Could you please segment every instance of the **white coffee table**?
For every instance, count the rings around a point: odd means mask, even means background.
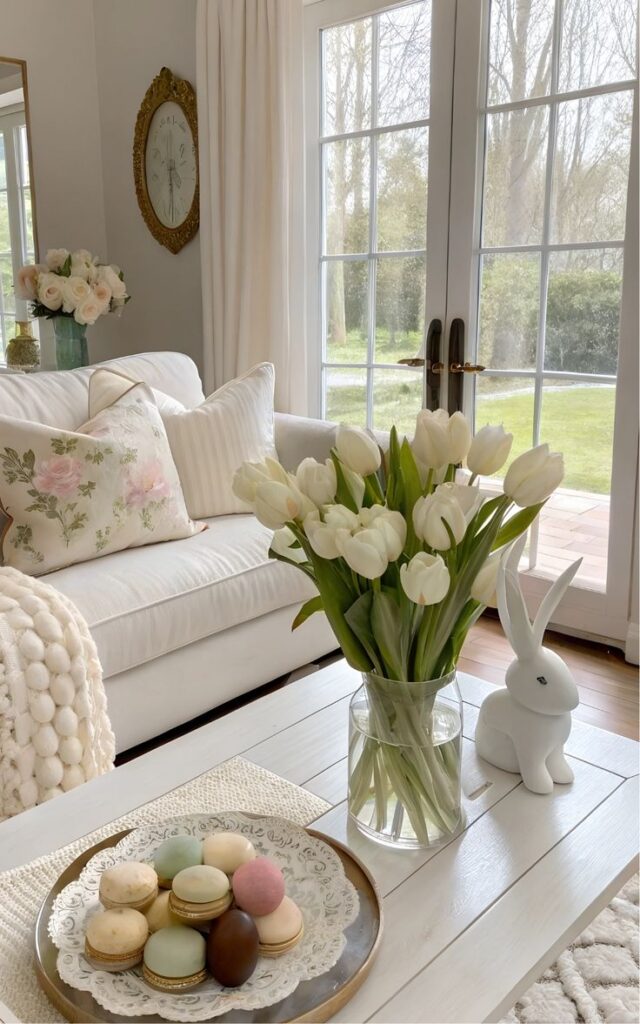
[[[460,1022],[498,1019],[609,900],[636,868],[638,849],[638,743],[575,721],[568,747],[576,782],[546,798],[527,792],[517,777],[490,767],[476,757],[473,738],[478,706],[491,687],[473,676],[459,676],[465,705],[464,780],[467,830],[436,854],[391,851],[365,839],[348,823],[346,811],[346,755],[349,697],[361,680],[344,662],[337,662],[121,767],[115,771],[0,826],[0,870],[19,865],[70,842],[237,754],[321,795],[333,808],[313,825],[349,845],[374,874],[384,898],[384,933],[379,955],[369,978],[335,1020],[348,1021]],[[0,1020],[12,1021],[11,1010],[0,1006]]]

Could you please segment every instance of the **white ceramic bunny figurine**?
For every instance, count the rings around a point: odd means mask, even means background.
[[[538,794],[552,793],[554,783],[568,784],[574,780],[573,772],[564,756],[563,747],[571,731],[571,712],[579,703],[578,691],[571,673],[562,659],[554,652],[542,646],[546,625],[581,564],[581,559],[572,564],[553,584],[541,604],[532,626],[518,579],[518,565],[526,540],[526,533],[513,546],[500,567],[497,585],[498,609],[504,631],[517,657],[506,671],[506,689],[498,689],[486,697],[481,707],[475,735],[477,752],[488,762],[505,771],[521,773],[525,787]]]

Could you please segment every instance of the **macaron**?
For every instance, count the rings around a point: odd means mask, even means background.
[[[277,957],[289,951],[299,942],[304,933],[304,929],[302,913],[296,903],[290,898],[285,896],[276,910],[267,915],[254,918],[259,938],[259,950],[260,954],[271,957]]]
[[[244,836],[237,833],[227,832],[219,832],[206,837],[202,843],[203,863],[218,868],[230,876],[242,865],[256,858],[256,852],[252,843]]]
[[[174,915],[169,906],[170,891],[164,890],[158,895],[150,906],[144,913],[148,923],[150,933],[154,933],[162,928],[181,924],[180,920]]]
[[[131,908],[104,910],[93,915],[87,923],[85,938],[85,957],[94,968],[111,972],[122,971],[132,968],[141,962],[149,931],[147,921],[143,914]]]
[[[240,866],[234,874],[232,882],[235,900],[239,907],[253,916],[263,916],[269,914],[277,908],[282,901],[285,893],[285,884],[282,872],[274,862],[265,857],[258,857]]]
[[[150,865],[139,862],[125,861],[105,870],[101,876],[99,888],[99,899],[105,908],[112,909],[127,907],[145,912],[158,894],[158,880],[156,872]]]
[[[244,983],[253,973],[257,965],[259,953],[259,939],[256,926],[251,916],[243,911],[234,908],[229,910],[212,922],[207,942],[207,965],[214,978],[226,988],[236,987]]]
[[[170,889],[173,878],[180,871],[188,867],[202,864],[202,841],[194,836],[184,835],[176,835],[168,838],[159,846],[154,855],[154,867],[158,876],[159,885],[163,888]]]
[[[229,880],[226,874],[218,869],[208,865],[199,865],[184,869],[174,877],[169,902],[170,910],[182,921],[192,924],[211,920],[219,916],[228,909],[232,901]]]
[[[201,983],[206,977],[206,940],[199,932],[191,928],[178,925],[160,929],[150,936],[144,949],[143,968],[144,979],[154,988],[170,992],[185,990]]]

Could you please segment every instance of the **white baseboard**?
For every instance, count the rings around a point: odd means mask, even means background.
[[[630,663],[636,665],[640,664],[640,628],[638,623],[630,622],[628,626],[625,649],[625,660]]]

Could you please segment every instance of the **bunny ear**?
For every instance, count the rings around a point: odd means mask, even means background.
[[[535,650],[531,625],[519,583],[518,572],[518,564],[526,543],[526,532],[514,542],[503,558],[497,581],[498,610],[505,634],[517,656],[521,658],[529,657]]]
[[[537,646],[541,645],[544,637],[544,633],[551,618],[559,603],[577,572],[582,562],[582,557],[565,570],[553,583],[541,603],[533,625],[533,637]]]

